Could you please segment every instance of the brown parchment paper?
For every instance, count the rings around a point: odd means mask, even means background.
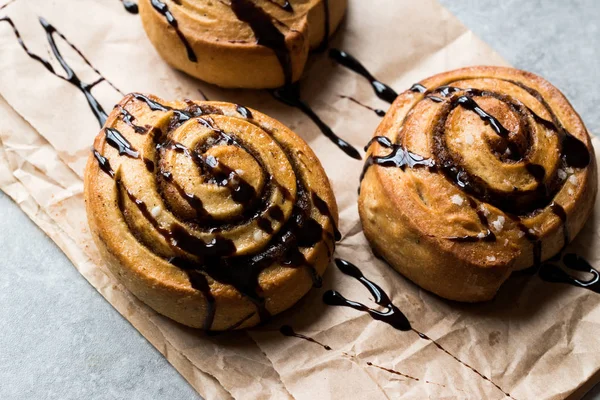
[[[312,290],[300,303],[264,326],[249,331],[209,337],[164,318],[137,300],[112,277],[95,250],[87,227],[82,194],[83,167],[93,138],[100,129],[80,90],[58,78],[24,53],[7,23],[0,23],[0,187],[58,244],[85,278],[177,368],[199,393],[208,399],[421,399],[500,399],[506,396],[492,384],[412,332],[400,332],[352,309],[325,306],[321,300],[324,290],[335,288],[347,297],[369,303],[368,295],[362,286],[330,266],[325,276],[323,289]],[[600,297],[591,291],[544,282],[535,277],[513,277],[502,287],[496,299],[486,304],[468,305],[447,302],[419,289],[372,255],[363,235],[357,211],[357,186],[362,163],[347,157],[319,132],[315,125],[298,111],[276,102],[266,91],[223,90],[189,78],[165,65],[146,38],[138,17],[127,13],[118,0],[15,0],[0,11],[13,19],[30,51],[52,60],[56,72],[64,72],[51,56],[45,34],[36,17],[43,16],[80,49],[93,65],[123,93],[134,91],[153,93],[166,99],[199,97],[199,88],[211,99],[235,102],[255,108],[284,122],[309,143],[321,160],[333,184],[340,210],[342,239],[335,254],[360,266],[367,277],[381,285],[416,328],[430,336],[461,360],[475,368],[517,399],[540,399],[579,398],[596,379],[600,368]],[[351,0],[346,21],[330,44],[356,56],[381,80],[401,91],[420,79],[445,70],[475,64],[506,65],[505,61],[477,38],[434,0]],[[369,140],[380,118],[339,95],[351,96],[374,107],[388,107],[375,97],[367,81],[330,61],[325,54],[313,55],[302,83],[303,97],[340,136],[360,148]],[[571,247],[598,266],[599,212],[595,213]],[[82,81],[91,83],[99,77],[62,39],[56,39],[61,52]],[[92,90],[107,112],[122,96],[105,81]],[[279,334],[281,324],[291,324],[294,329],[332,347],[331,351],[306,341]],[[401,372],[411,378],[368,366],[367,362]]]

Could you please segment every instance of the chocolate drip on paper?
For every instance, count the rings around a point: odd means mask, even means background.
[[[66,77],[58,74],[50,62],[29,50],[12,20],[8,17],[2,17],[0,21],[8,23],[12,29],[18,42],[28,56],[42,64],[48,71],[57,77],[73,85],[83,93],[91,110],[96,118],[101,128],[107,120],[107,114],[96,98],[92,95],[91,90],[98,84],[105,81],[118,92],[122,94],[111,82],[104,78],[100,72],[93,66],[80,50],[75,47],[69,40],[52,25],[43,18],[39,18],[40,23],[45,32],[48,43],[54,56],[66,74]],[[62,55],[55,41],[55,35],[57,35],[75,51],[78,55],[100,78],[92,83],[88,83],[82,82],[75,72],[70,66]]]
[[[300,94],[299,85],[296,83],[272,91],[273,96],[278,100],[285,104],[299,109],[313,121],[319,128],[323,134],[349,156],[360,161],[362,158],[359,152],[350,144],[336,135],[330,127],[321,120],[317,114],[313,111],[311,107],[300,98]]]
[[[489,382],[508,397],[513,397],[485,375],[480,372],[454,355],[433,339],[412,327],[408,319],[397,306],[394,305],[390,298],[382,288],[374,282],[365,277],[358,267],[347,261],[340,259],[335,260],[336,265],[343,273],[356,279],[366,288],[373,298],[374,302],[383,308],[383,311],[373,309],[359,302],[348,299],[335,290],[328,290],[323,296],[323,300],[327,305],[348,307],[368,314],[375,320],[383,322],[400,331],[411,331],[417,334],[420,338],[428,341],[455,360],[475,373],[483,379]]]
[[[181,31],[178,25],[177,21],[169,9],[166,3],[160,0],[150,0],[152,5],[154,9],[164,17],[168,23],[174,30],[181,42],[184,46],[186,50],[189,61],[196,63],[198,60],[196,55],[189,42],[185,36]]]
[[[540,269],[539,274],[541,279],[548,282],[569,284],[573,286],[590,290],[596,293],[600,293],[600,272],[589,264],[583,257],[572,253],[568,253],[563,258],[564,265],[567,269],[591,274],[590,278],[586,280],[580,279],[570,274],[553,263],[547,263]]]
[[[300,334],[294,331],[294,330],[291,326],[287,325],[284,325],[280,327],[280,333],[284,335],[284,336],[293,337],[299,338],[318,345],[328,351],[332,350],[330,346],[321,343],[312,338],[302,334]]]
[[[354,57],[346,52],[336,49],[330,49],[329,56],[337,62],[364,77],[368,80],[379,98],[391,104],[395,100],[398,95],[392,88],[374,78],[372,74]]]
[[[343,98],[347,99],[360,106],[374,112],[377,116],[382,117],[384,117],[386,113],[384,110],[380,109],[376,109],[372,107],[362,103],[352,97],[343,95],[340,95],[341,98]]]

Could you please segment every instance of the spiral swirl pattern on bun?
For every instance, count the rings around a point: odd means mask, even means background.
[[[318,160],[306,143],[280,123],[254,110],[230,103],[186,101],[166,102],[153,95],[129,94],[115,107],[95,142],[85,173],[85,196],[89,223],[97,243],[112,271],[131,292],[158,312],[186,325],[211,330],[221,330],[248,327],[290,307],[314,285],[318,285],[334,250],[337,219],[337,206],[326,176]]]
[[[310,50],[326,47],[328,38],[340,23],[347,6],[347,0],[166,0],[139,0],[139,9],[144,27],[149,38],[159,53],[169,64],[199,79],[224,87],[255,88],[275,88],[297,81],[301,76]]]
[[[445,298],[462,301],[480,301],[492,298],[512,271],[536,265],[558,253],[579,231],[591,212],[597,190],[597,171],[589,135],[580,118],[562,94],[544,79],[527,72],[501,67],[472,67],[444,73],[424,80],[399,96],[377,130],[369,146],[359,202],[359,209],[366,236],[376,251],[401,273],[421,286]]]

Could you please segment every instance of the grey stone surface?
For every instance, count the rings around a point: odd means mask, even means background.
[[[158,352],[89,285],[57,247],[0,191],[0,327],[0,400],[37,399],[195,399],[199,397]],[[565,92],[583,118],[591,132],[600,134],[600,114],[597,110],[599,101],[600,54],[599,47],[600,3],[596,0],[563,1],[521,0],[497,1],[487,0],[440,0],[443,4],[515,66],[544,76]],[[600,399],[599,388],[585,399]]]

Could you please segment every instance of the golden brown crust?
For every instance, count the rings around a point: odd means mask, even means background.
[[[223,102],[167,102],[150,95],[129,94],[116,106],[94,143],[95,154],[90,155],[85,172],[84,187],[88,221],[95,241],[114,275],[137,297],[160,313],[188,326],[223,330],[243,321],[237,328],[253,326],[259,322],[262,307],[270,314],[276,314],[290,307],[306,293],[325,271],[333,251],[337,209],[334,196],[322,166],[306,143],[279,122],[254,110]],[[320,199],[327,205],[326,209],[314,202]],[[211,289],[203,291],[202,281]],[[231,273],[238,267],[239,274]]]
[[[427,164],[400,168],[381,165],[383,158],[367,169],[360,188],[359,209],[365,233],[373,248],[397,270],[422,287],[448,299],[471,302],[490,300],[512,271],[529,267],[553,256],[578,233],[591,213],[597,190],[596,162],[589,135],[580,118],[560,91],[538,76],[517,69],[481,66],[456,70],[437,75],[420,82],[422,86],[399,95],[374,135],[385,136],[395,145],[392,149],[376,142],[370,146],[368,163],[373,162],[373,156],[388,158],[392,151],[411,151],[406,155]],[[459,88],[444,90],[444,86]]]
[[[213,0],[186,0],[182,1],[162,0],[154,3],[150,0],[139,0],[139,9],[143,24],[149,38],[159,53],[170,65],[204,81],[224,87],[247,88],[276,88],[286,84],[282,62],[268,43],[259,46],[257,36],[250,24],[239,19],[233,11],[231,1]],[[284,35],[292,83],[299,79],[306,63],[309,51],[316,48],[333,33],[341,21],[347,6],[347,0],[310,0],[301,2],[291,1],[291,12],[279,6],[287,2],[280,0],[250,0],[250,4],[260,8],[269,16],[277,30]],[[177,30],[160,11],[163,2],[177,23]],[[187,41],[193,53],[191,58],[182,40]],[[328,9],[328,29],[326,29],[326,5]],[[264,35],[263,42],[275,41]],[[238,0],[243,4],[249,0]]]

